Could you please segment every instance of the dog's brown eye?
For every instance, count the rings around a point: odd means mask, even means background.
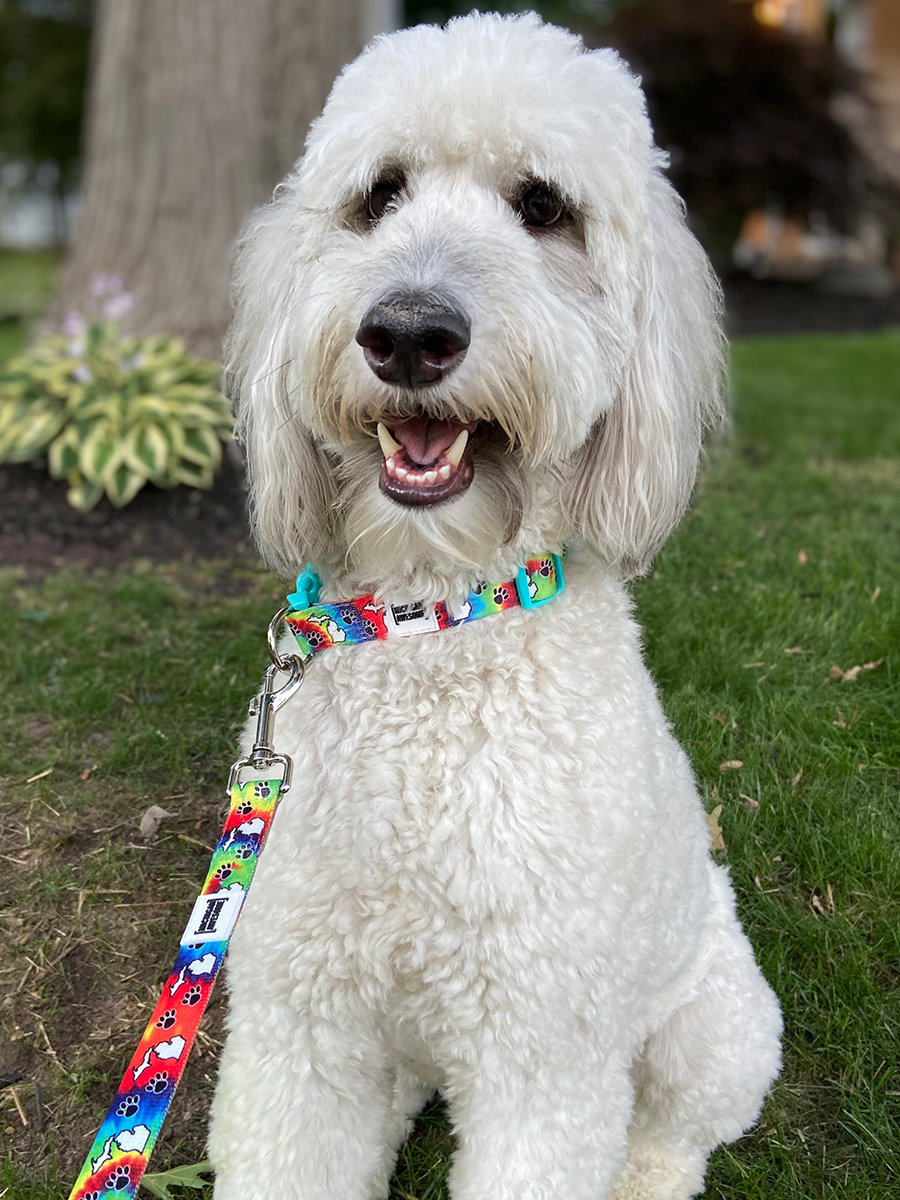
[[[563,202],[550,185],[539,183],[528,187],[519,200],[519,211],[526,225],[534,227],[548,227],[557,223],[567,211]]]
[[[370,221],[377,222],[382,218],[389,207],[395,204],[401,196],[404,185],[404,180],[397,178],[379,180],[372,188],[366,200],[366,210]]]

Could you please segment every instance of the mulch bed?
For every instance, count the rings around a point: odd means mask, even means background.
[[[190,490],[182,486],[168,491],[147,485],[124,510],[115,510],[104,497],[92,512],[82,515],[67,503],[65,482],[50,480],[45,471],[26,464],[0,465],[0,567],[24,566],[29,576],[38,576],[49,570],[66,566],[114,566],[125,560],[143,557],[166,562],[251,554],[253,550],[247,523],[247,497],[243,475],[227,458],[211,491]]]
[[[827,293],[813,286],[795,283],[756,280],[748,276],[733,276],[725,282],[727,324],[729,335],[785,334],[869,331],[900,325],[900,290],[883,297]]]

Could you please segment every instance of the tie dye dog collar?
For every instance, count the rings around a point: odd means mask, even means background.
[[[293,608],[283,619],[296,640],[299,652],[307,659],[326,649],[449,629],[515,607],[538,608],[557,597],[565,587],[564,569],[565,547],[562,554],[546,553],[527,560],[513,579],[497,583],[485,582],[478,584],[462,603],[452,606],[447,602],[385,605],[369,595],[352,599],[317,603],[318,579],[309,568],[298,578],[296,592],[287,597]]]

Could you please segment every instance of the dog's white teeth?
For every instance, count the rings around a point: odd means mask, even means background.
[[[453,468],[458,466],[463,454],[468,440],[469,434],[467,430],[462,430],[450,448],[446,452],[446,458]]]
[[[394,467],[390,465],[388,466],[389,472],[394,473],[399,480],[406,480],[410,473],[406,468],[398,465]]]
[[[438,476],[438,472],[434,470],[430,470],[425,473],[424,478],[427,484],[433,484],[437,482]]]
[[[397,473],[397,467],[394,461],[393,457],[386,457],[384,461],[385,468],[388,475],[395,476]]]
[[[402,449],[401,445],[395,441],[385,426],[380,421],[377,425],[377,433],[380,445],[385,459],[388,460],[396,453]]]
[[[443,481],[448,480],[453,470],[453,466],[446,464],[439,468],[438,474]]]

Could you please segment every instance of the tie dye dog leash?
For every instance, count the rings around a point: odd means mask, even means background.
[[[232,765],[228,783],[229,810],[202,888],[180,940],[179,954],[70,1195],[70,1200],[105,1200],[135,1197],[191,1049],[278,804],[291,786],[292,763],[289,757],[275,753],[272,743],[273,715],[300,689],[305,667],[300,655],[281,656],[275,644],[275,634],[288,609],[284,609],[273,619],[268,636],[273,662],[266,672],[262,689],[250,705],[250,713],[257,716],[256,738],[250,754]],[[274,683],[279,672],[287,673],[288,681],[277,689]],[[243,779],[246,773],[266,778]]]
[[[262,689],[250,704],[250,714],[257,717],[256,735],[250,754],[232,765],[227,785],[228,813],[204,883],[182,935],[176,960],[68,1200],[130,1200],[135,1196],[185,1066],[278,805],[291,786],[292,760],[273,749],[274,715],[299,689],[312,656],[328,648],[447,629],[516,607],[536,608],[558,596],[564,587],[564,552],[528,559],[512,581],[479,584],[459,606],[438,603],[384,606],[371,595],[345,601],[318,603],[319,580],[309,567],[299,578],[287,606],[269,624],[268,643],[272,664],[266,671]],[[281,654],[277,639],[283,620],[300,653]],[[287,674],[287,682],[276,688],[277,675]]]

